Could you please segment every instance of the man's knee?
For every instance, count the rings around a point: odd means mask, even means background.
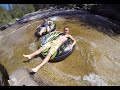
[[[45,47],[41,47],[39,48],[41,51],[45,50]]]
[[[50,31],[50,27],[48,25],[47,30],[48,31]]]
[[[47,56],[51,57],[52,56],[52,52],[51,54],[50,50]]]

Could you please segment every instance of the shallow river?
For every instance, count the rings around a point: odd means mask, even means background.
[[[76,46],[74,51],[69,57],[62,61],[53,63],[49,62],[38,71],[35,75],[35,77],[39,79],[39,77],[43,79],[42,80],[50,85],[54,85],[56,86],[60,85],[65,86],[99,86],[116,85],[120,86],[120,77],[119,79],[120,73],[120,41],[119,36],[108,36],[107,34],[103,33],[101,29],[105,29],[105,28],[97,24],[101,22],[97,22],[94,18],[93,20],[91,15],[88,19],[88,17],[80,16],[76,15],[78,16],[72,15],[74,16],[56,16],[49,18],[52,20],[57,24],[57,29],[61,31],[63,30],[64,26],[68,26],[70,29],[70,33],[75,39],[77,41]],[[34,67],[42,62],[42,60],[39,56],[33,59],[28,63],[23,63],[23,61],[28,60],[21,55],[24,54],[29,54],[36,50],[38,46],[39,42],[40,41],[34,42],[35,38],[34,34],[36,30],[36,28],[42,21],[43,20],[36,21],[38,20],[34,20],[24,25],[5,32],[4,33],[0,42],[0,62],[5,66],[8,71],[9,75],[10,74],[15,70],[19,68],[26,68],[30,69]],[[97,21],[101,17],[96,17]],[[85,22],[90,21],[92,22],[87,23]],[[112,28],[108,28],[106,29],[111,29]]]

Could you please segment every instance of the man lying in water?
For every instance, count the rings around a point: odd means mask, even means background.
[[[48,31],[46,32],[50,32],[50,28],[51,29],[53,25],[53,21],[48,20],[48,18],[44,18],[43,21],[45,22],[37,27],[38,31],[38,33],[41,37],[43,33],[43,32]]]
[[[48,62],[50,58],[54,53],[56,50],[57,52],[57,50],[62,44],[68,40],[68,38],[71,38],[73,41],[72,45],[70,45],[71,50],[76,43],[75,39],[69,34],[68,35],[69,31],[69,28],[67,27],[64,28],[64,33],[60,34],[57,38],[58,39],[51,41],[53,42],[49,42],[44,45],[34,52],[32,54],[26,55],[23,54],[23,56],[29,58],[27,59],[31,59],[35,56],[39,54],[44,50],[47,48],[51,48],[50,49],[47,55],[44,59],[41,64],[40,63],[37,67],[30,69],[34,72],[37,72],[42,66]]]

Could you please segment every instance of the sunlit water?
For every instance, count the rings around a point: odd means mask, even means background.
[[[76,46],[74,51],[69,57],[62,61],[54,63],[49,62],[38,71],[35,76],[38,77],[42,77],[43,80],[51,85],[60,85],[69,86],[67,85],[74,86],[99,86],[116,85],[120,85],[120,77],[119,79],[120,73],[120,44],[119,37],[111,37],[99,31],[104,28],[99,27],[94,27],[87,24],[87,23],[83,22],[83,19],[87,21],[88,20],[89,22],[89,19],[81,16],[82,19],[78,19],[78,17],[68,16],[57,16],[55,17],[51,17],[50,19],[54,21],[57,25],[57,29],[61,31],[63,30],[64,26],[68,26],[70,29],[70,33],[75,39],[77,41]],[[36,27],[43,21],[39,20],[41,21],[33,21],[17,29],[10,32],[6,32],[5,36],[1,38],[0,49],[0,61],[7,69],[9,73],[11,73],[15,70],[21,67],[24,67],[30,69],[36,66],[42,62],[42,60],[39,56],[33,59],[28,63],[23,63],[23,61],[28,60],[21,55],[23,54],[27,54],[31,53],[37,49],[39,42],[34,42],[35,38],[34,34],[36,30]],[[93,24],[98,23],[95,21],[95,22]]]

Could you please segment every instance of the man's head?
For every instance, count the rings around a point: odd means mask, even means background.
[[[44,18],[44,20],[43,18],[44,22],[48,21],[48,18]]]
[[[65,26],[67,27],[64,27],[64,33],[67,33],[65,34],[69,33],[69,27]]]

